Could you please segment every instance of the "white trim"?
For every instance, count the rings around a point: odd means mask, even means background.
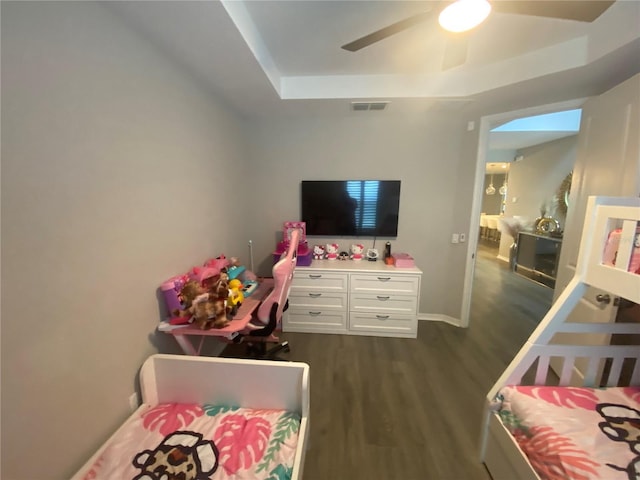
[[[501,261],[509,263],[507,262],[509,262],[509,258],[505,257],[501,255],[498,255],[496,258],[496,259]]]
[[[499,125],[518,118],[551,113],[572,109],[581,108],[587,98],[581,98],[562,102],[532,107],[519,110],[484,116],[480,120],[478,146],[476,164],[476,175],[468,232],[479,232],[480,214],[482,206],[482,193],[484,182],[486,159],[489,146],[489,136],[492,129]],[[459,327],[469,327],[473,282],[475,267],[475,257],[478,242],[477,235],[469,235],[469,241],[467,245],[467,257]]]
[[[457,327],[461,327],[461,320],[444,314],[418,314],[418,320],[427,321],[434,321],[443,322]]]

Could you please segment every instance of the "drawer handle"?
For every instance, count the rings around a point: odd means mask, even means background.
[[[388,281],[392,278],[390,277],[377,277],[378,280],[383,281]]]
[[[377,296],[377,299],[383,301],[389,300],[390,296]]]
[[[309,311],[309,315],[312,316],[317,316],[321,315],[321,312],[318,311],[318,312]]]
[[[308,295],[312,298],[317,298],[321,297],[322,294],[320,293],[309,293]]]
[[[377,319],[382,320],[386,320],[390,317],[388,315],[384,316],[386,315],[376,315]]]
[[[320,274],[309,274],[308,277],[312,279],[318,279],[322,277],[322,275]]]

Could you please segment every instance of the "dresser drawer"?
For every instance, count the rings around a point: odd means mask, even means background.
[[[351,276],[351,293],[375,293],[379,292],[412,295],[418,295],[420,276],[406,275],[382,274],[355,274]]]
[[[295,270],[291,288],[292,293],[298,290],[325,291],[342,292],[346,293],[348,286],[348,277],[346,274],[334,273],[318,273],[301,271]]]
[[[289,303],[290,307],[299,307],[313,309],[320,307],[323,309],[330,309],[347,310],[347,299],[348,297],[346,293],[338,293],[322,291],[294,291],[293,288],[289,297]]]
[[[283,317],[282,327],[284,332],[307,332],[330,333],[347,333],[347,312],[328,309],[314,309],[294,307],[290,307],[285,313]]]
[[[375,333],[383,335],[390,334],[388,335],[405,336],[415,338],[417,335],[417,320],[415,316],[406,315],[390,314],[359,313],[353,312],[350,315],[349,326],[349,330],[355,332],[360,332]]]
[[[353,312],[363,311],[364,312],[378,312],[414,315],[417,313],[417,297],[413,296],[381,293],[376,294],[362,293],[353,293],[350,297],[350,310]]]

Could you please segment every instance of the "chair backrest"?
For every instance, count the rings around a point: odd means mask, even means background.
[[[276,322],[280,322],[286,305],[297,260],[297,253],[300,236],[300,230],[296,229],[292,231],[288,248],[285,255],[273,266],[272,273],[274,280],[274,288],[257,309],[256,318],[262,323],[266,324],[273,320],[274,315]]]

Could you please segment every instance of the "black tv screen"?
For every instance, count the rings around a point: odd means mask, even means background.
[[[344,181],[301,181],[301,220],[306,223],[306,234],[310,236],[370,236],[397,237],[400,194],[400,180],[346,180]]]

